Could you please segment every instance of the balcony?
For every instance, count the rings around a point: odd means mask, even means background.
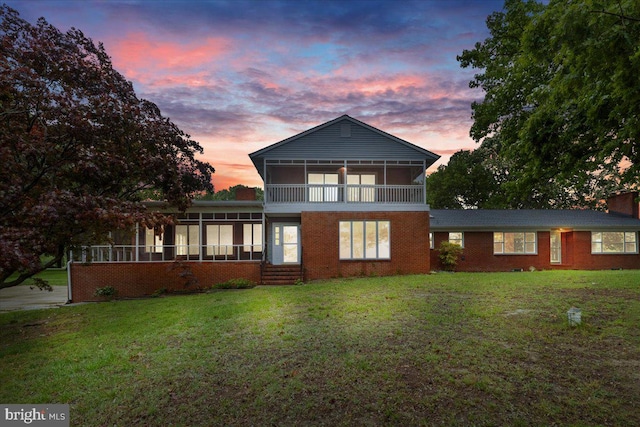
[[[423,185],[357,185],[335,184],[268,184],[265,191],[265,208],[266,212],[313,210],[351,210],[355,211],[364,210],[403,210],[428,209],[425,199],[425,190]]]

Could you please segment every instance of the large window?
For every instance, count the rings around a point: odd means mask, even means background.
[[[494,254],[537,254],[536,237],[536,232],[494,232],[493,240],[494,242]]]
[[[200,235],[198,225],[178,225],[175,227],[176,233],[176,253],[178,256],[195,255],[199,255]]]
[[[212,225],[206,225],[206,231],[207,247],[206,252],[208,256],[221,255],[231,255],[234,253],[233,242],[233,225],[229,224],[218,225],[217,223]]]
[[[464,245],[463,232],[449,232],[448,240],[450,244],[451,243],[459,245],[460,247],[464,247]]]
[[[262,224],[243,224],[243,243],[244,245],[243,250],[246,252],[262,252]]]
[[[340,243],[339,255],[340,259],[390,259],[390,221],[340,221],[339,225]]]
[[[591,237],[592,253],[596,254],[601,253],[638,253],[637,236],[636,232],[621,232],[592,232]]]
[[[308,173],[309,195],[309,202],[338,202],[338,173]]]
[[[162,253],[162,236],[156,233],[154,229],[145,228],[145,252],[150,253]]]

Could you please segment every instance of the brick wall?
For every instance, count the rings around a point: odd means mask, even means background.
[[[639,192],[628,192],[625,193],[614,195],[607,199],[607,207],[609,212],[632,217],[637,219],[640,218],[639,207],[640,203],[637,201]]]
[[[429,212],[303,212],[301,216],[301,232],[303,265],[305,270],[305,279],[310,280],[337,277],[364,276],[383,276],[387,275],[428,273],[430,269],[428,238],[429,228]],[[340,220],[390,220],[390,260],[339,260],[339,224]]]
[[[640,254],[591,254],[591,233],[587,231],[562,232],[562,264],[550,264],[550,232],[537,232],[538,253],[534,255],[493,255],[493,232],[465,232],[463,253],[455,270],[472,272],[485,271],[511,271],[515,269],[527,270],[532,267],[539,270],[546,269],[584,269],[588,270],[620,268],[627,269],[640,269]],[[434,232],[434,248],[431,252],[431,265],[433,270],[442,270],[442,266],[438,258],[439,253],[437,249],[441,242],[448,239],[448,232]]]
[[[187,262],[178,264],[174,262],[134,262],[130,263],[100,263],[88,264],[72,263],[70,272],[72,288],[72,302],[94,301],[100,299],[93,295],[97,287],[113,286],[118,292],[117,296],[122,298],[148,296],[160,289],[171,291],[195,290],[208,287],[232,279],[243,278],[259,283],[260,279],[260,262]],[[198,285],[185,288],[185,280],[179,276],[186,270],[180,266],[185,266],[190,269],[198,280]]]

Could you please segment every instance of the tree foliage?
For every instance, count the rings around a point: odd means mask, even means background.
[[[202,195],[195,197],[198,200],[227,201],[232,200],[236,200],[236,194],[238,189],[251,188],[241,184],[239,184],[220,191],[214,192],[208,192]],[[264,191],[260,188],[255,188],[256,192],[256,200],[264,200]]]
[[[68,247],[80,243],[104,242],[110,230],[129,228],[137,222],[152,226],[171,221],[160,214],[147,211],[141,202],[142,191],[153,189],[170,203],[184,210],[193,193],[210,189],[213,167],[194,158],[203,149],[162,114],[155,104],[137,97],[130,82],[115,70],[102,45],[97,46],[78,29],[61,32],[41,18],[34,26],[20,18],[17,12],[3,5],[0,9],[0,194],[0,288],[17,284],[38,271],[59,261]],[[39,262],[44,254],[49,256],[47,264]]]
[[[457,152],[452,156],[447,165],[442,165],[438,167],[437,171],[429,175],[426,182],[427,200],[432,209],[464,209],[469,208],[494,209],[507,207],[505,197],[501,187],[504,178],[504,171],[497,165],[495,156],[487,149],[480,147],[474,151],[462,150]]]
[[[640,179],[640,39],[640,3],[635,0],[578,0],[569,2],[552,0],[546,5],[530,0],[506,0],[503,11],[493,13],[486,21],[491,36],[458,56],[461,66],[479,69],[469,86],[484,89],[484,99],[472,105],[474,122],[470,134],[476,140],[496,151],[510,167],[505,189],[512,204],[529,199],[536,205],[547,203],[547,207],[570,207],[591,205],[614,189],[636,187]]]

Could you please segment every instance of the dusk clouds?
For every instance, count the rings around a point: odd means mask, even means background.
[[[114,63],[114,67],[132,81],[138,96],[151,100],[182,129],[205,147],[204,158],[215,166],[214,185],[220,190],[236,184],[262,185],[246,154],[344,114],[348,114],[443,156],[442,162],[460,148],[472,148],[476,145],[469,137],[471,102],[482,97],[482,93],[468,88],[473,71],[460,69],[455,56],[488,36],[484,20],[489,14],[502,8],[502,1],[479,0],[355,1],[151,1],[8,1],[30,23],[42,16],[62,30],[75,26],[97,42],[103,42]]]

